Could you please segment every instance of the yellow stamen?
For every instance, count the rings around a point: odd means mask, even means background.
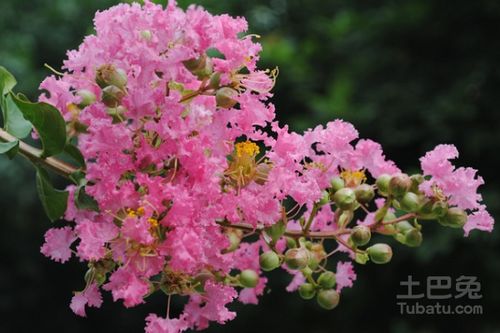
[[[145,209],[144,207],[140,207],[136,210],[138,211],[136,212],[138,216],[143,216],[145,213]]]
[[[345,181],[346,186],[351,187],[353,187],[361,184],[365,182],[367,178],[366,177],[364,169],[360,169],[362,170],[344,170],[340,173],[340,177]]]
[[[237,143],[235,146],[237,158],[238,157],[240,158],[244,156],[249,156],[254,157],[259,154],[260,150],[259,146],[253,142],[246,140],[248,141]]]
[[[152,228],[156,228],[160,225],[159,224],[158,220],[153,218],[149,218],[148,221],[148,222],[151,226]]]

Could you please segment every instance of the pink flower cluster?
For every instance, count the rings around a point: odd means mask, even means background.
[[[46,232],[42,253],[56,261],[67,262],[75,249],[77,258],[90,263],[85,290],[75,293],[70,307],[79,316],[85,316],[85,307],[101,307],[101,290],[111,291],[114,301],[122,300],[126,308],[141,304],[150,293],[161,290],[170,295],[178,294],[190,296],[183,313],[175,320],[151,314],[147,318],[146,333],[179,332],[190,328],[203,329],[212,321],[223,323],[236,317],[226,306],[235,300],[255,304],[265,288],[266,278],[262,277],[259,254],[271,248],[281,255],[287,248],[285,236],[272,243],[263,234],[255,239],[240,231],[223,226],[243,224],[258,231],[285,220],[287,201],[305,209],[301,217],[288,217],[288,229],[298,229],[309,216],[314,217],[309,230],[316,232],[340,231],[332,205],[316,206],[335,177],[343,177],[347,186],[360,184],[368,177],[376,178],[384,174],[395,175],[401,172],[393,162],[386,159],[380,145],[370,140],[358,140],[358,131],[350,124],[339,119],[299,135],[276,123],[274,106],[269,102],[276,72],[256,69],[261,46],[248,35],[246,19],[222,15],[214,16],[194,5],[183,11],[172,2],[165,8],[145,0],[144,6],[123,4],[95,15],[96,34],[86,38],[78,50],[68,52],[64,76],[45,78],[40,87],[48,92],[39,98],[60,109],[68,125],[68,134],[75,140],[85,159],[85,192],[97,202],[99,210],[80,209],[74,204],[77,187],[71,185],[65,227]],[[440,146],[421,159],[424,175],[433,176],[420,186],[431,197],[436,186],[449,198],[450,204],[473,211],[465,227],[467,235],[472,229],[491,230],[493,223],[475,191],[482,182],[473,169],[454,169],[447,160],[458,155],[452,146]],[[350,262],[339,262],[336,269],[337,292],[352,285],[356,275]],[[260,277],[256,285],[249,287],[235,280],[231,272],[255,271]],[[290,291],[304,283],[304,276],[297,273]]]

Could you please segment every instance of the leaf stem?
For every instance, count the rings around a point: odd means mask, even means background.
[[[68,179],[70,175],[78,170],[78,168],[58,159],[53,157],[43,158],[42,155],[42,150],[29,145],[18,139],[2,129],[0,129],[0,141],[5,142],[12,142],[19,141],[19,152],[26,158],[30,161],[35,164],[44,166],[48,169]]]

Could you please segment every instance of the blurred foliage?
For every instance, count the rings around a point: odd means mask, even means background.
[[[496,174],[500,168],[500,115],[498,111],[500,83],[500,2],[493,0],[465,1],[426,0],[386,1],[336,0],[256,0],[252,1],[200,0],[199,4],[216,13],[228,13],[248,18],[252,33],[260,34],[264,49],[260,67],[280,68],[274,101],[281,121],[300,131],[338,117],[353,122],[362,137],[369,137],[382,143],[389,157],[408,170],[418,167],[417,158],[438,143],[455,143],[461,152],[460,164],[476,167],[485,179],[484,198],[494,216],[500,217],[500,177]],[[208,332],[391,332],[398,333],[455,331],[500,332],[498,281],[500,277],[500,238],[498,229],[492,234],[474,233],[464,240],[460,231],[424,225],[424,245],[416,250],[397,247],[394,261],[388,266],[357,266],[358,280],[353,289],[343,293],[340,307],[331,312],[322,311],[312,302],[301,301],[297,294],[288,294],[283,290],[290,278],[280,273],[271,273],[271,292],[263,297],[259,307],[234,305],[240,311],[237,319],[224,326],[215,325]],[[89,319],[75,317],[68,308],[71,292],[82,287],[84,267],[75,261],[68,265],[57,265],[37,252],[49,223],[35,197],[34,172],[24,160],[16,159],[15,164],[2,157],[0,161],[0,202],[2,230],[0,234],[0,332],[28,332],[35,328],[43,332],[141,332],[147,312],[163,313],[165,300],[160,296],[135,309],[125,309],[119,304],[112,303],[108,294],[102,310],[89,310]],[[91,33],[91,20],[95,11],[117,3],[113,0],[32,0],[28,1],[2,0],[0,4],[0,63],[14,73],[20,82],[18,89],[34,98],[40,80],[49,73],[42,65],[46,63],[58,68],[65,56],[65,50],[77,47],[85,34]],[[484,315],[471,316],[399,316],[395,295],[400,292],[399,283],[410,274],[422,280],[429,275],[476,275],[482,283]],[[180,4],[186,8],[191,1],[181,0]]]

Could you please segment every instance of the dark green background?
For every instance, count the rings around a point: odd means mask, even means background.
[[[273,99],[280,119],[299,131],[338,117],[353,122],[362,135],[383,143],[388,156],[409,172],[418,166],[418,157],[438,143],[455,143],[461,152],[459,164],[476,167],[487,182],[483,189],[485,201],[494,216],[499,217],[500,123],[500,2],[483,0],[334,1],[318,0],[257,0],[251,1],[213,0],[198,2],[214,13],[227,12],[248,17],[252,32],[262,35],[263,52],[261,68],[279,66],[280,72]],[[358,277],[354,288],[343,291],[340,307],[333,311],[323,311],[312,301],[301,301],[298,295],[284,292],[289,277],[279,273],[271,274],[271,292],[264,296],[259,306],[233,306],[240,313],[235,320],[223,326],[214,324],[208,332],[312,332],[500,332],[500,284],[499,231],[489,234],[476,232],[464,240],[461,231],[425,226],[423,247],[413,251],[396,245],[393,263],[385,266],[356,266]],[[68,307],[72,291],[83,288],[84,265],[74,260],[70,264],[62,265],[50,261],[39,253],[45,230],[51,226],[35,196],[34,173],[26,161],[18,159],[13,163],[0,156],[0,332],[141,332],[148,312],[165,313],[165,298],[160,295],[133,309],[127,309],[105,297],[106,302],[100,310],[89,310],[87,319],[76,317]],[[20,81],[18,88],[34,98],[39,81],[50,72],[43,68],[44,62],[59,68],[67,50],[75,48],[91,30],[92,14],[117,2],[108,0],[29,0],[2,0],[0,4],[0,64],[12,71]],[[482,304],[484,315],[456,316],[412,316],[399,314],[395,295],[402,292],[398,285],[409,274],[422,281],[429,275],[475,275],[481,281],[483,299],[466,304]],[[180,1],[184,8],[189,1]]]

